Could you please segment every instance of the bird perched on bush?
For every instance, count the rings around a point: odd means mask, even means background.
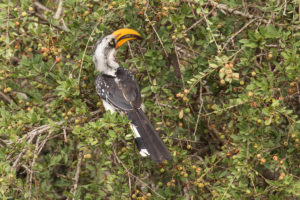
[[[150,156],[151,159],[157,162],[161,162],[165,160],[170,160],[172,159],[171,155],[162,140],[141,108],[142,102],[140,90],[133,74],[128,70],[120,66],[115,59],[116,50],[127,41],[142,38],[138,32],[132,29],[124,28],[125,29],[120,29],[105,37],[97,41],[94,48],[94,53],[93,60],[96,68],[100,73],[97,77],[95,82],[97,94],[102,98],[104,107],[112,113],[116,111],[120,113],[125,113],[131,121],[130,126],[134,134],[136,144],[141,156],[145,157]]]

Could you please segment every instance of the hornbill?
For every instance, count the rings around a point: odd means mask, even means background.
[[[97,41],[94,47],[93,61],[96,68],[100,73],[95,80],[96,92],[102,99],[105,110],[110,110],[111,114],[116,111],[120,113],[125,113],[131,121],[130,126],[134,134],[136,144],[141,156],[145,157],[150,156],[151,159],[159,163],[165,160],[171,160],[172,156],[164,144],[162,140],[141,108],[142,102],[140,90],[133,74],[128,70],[120,66],[115,59],[116,50],[127,41],[135,39],[142,39],[141,35],[133,29],[123,28],[112,33]]]

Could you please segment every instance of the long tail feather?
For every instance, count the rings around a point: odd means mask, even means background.
[[[130,111],[127,113],[129,118],[132,122],[131,123],[131,127],[134,133],[135,137],[135,141],[137,145],[139,151],[142,156],[150,156],[150,158],[156,162],[162,162],[165,160],[172,160],[172,157],[169,151],[158,134],[153,127],[151,123],[145,114],[141,109],[137,109],[139,110],[134,110]]]

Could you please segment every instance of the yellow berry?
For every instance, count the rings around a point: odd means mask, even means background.
[[[271,53],[270,54],[269,52],[268,57],[270,60],[273,56],[273,54]]]
[[[27,13],[25,11],[20,14],[24,17],[27,16]]]

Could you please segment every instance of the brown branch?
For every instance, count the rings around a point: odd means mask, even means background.
[[[33,6],[37,8],[38,9],[49,12],[53,13],[53,11],[49,9],[40,3],[36,1],[37,2],[34,2]]]
[[[53,14],[54,15],[53,18],[55,19],[59,19],[59,18],[62,13],[62,7],[63,1],[60,0],[59,3],[58,8],[56,13],[55,13],[51,10],[40,3],[38,2],[34,2],[33,6],[37,8],[36,9],[49,12]],[[41,14],[37,13],[39,12],[34,12],[33,15],[37,17],[41,20],[54,27],[60,30],[65,31],[69,31],[69,30],[66,25],[62,17],[60,20],[63,26],[59,26],[51,24],[51,23],[46,17]]]
[[[17,143],[21,143],[19,142],[24,140],[21,140],[24,138],[29,138],[27,142],[27,144],[31,144],[33,140],[35,137],[36,136],[50,129],[50,126],[46,125],[42,125],[44,126],[41,126],[35,129],[27,134],[26,135],[25,137],[22,137],[22,139],[19,139]],[[26,147],[24,147],[22,151],[19,154],[13,164],[11,168],[12,171],[12,169],[17,167],[19,162],[21,158],[25,152],[26,151]],[[9,159],[9,156],[6,158]]]
[[[201,6],[205,6],[209,5],[213,7],[217,8],[223,13],[230,13],[244,17],[249,19],[253,19],[256,18],[257,20],[261,20],[262,22],[267,24],[269,22],[265,19],[260,17],[257,17],[253,15],[236,10],[237,9],[230,8],[226,5],[224,4],[220,4],[212,0],[209,0],[208,3],[201,4]],[[185,2],[189,2],[195,4],[200,5],[199,3],[191,0],[182,0]]]
[[[63,8],[62,6],[63,2],[62,0],[59,0],[58,7],[55,14],[54,14],[53,18],[55,19],[59,19],[60,18],[62,14]]]
[[[5,100],[8,104],[9,103],[13,101],[11,98],[0,91],[0,95],[4,101]]]
[[[256,18],[257,20],[261,20],[262,22],[267,24],[268,22],[268,20],[261,18],[255,16],[250,14],[244,13],[240,11],[236,10],[232,8],[230,8],[226,5],[224,4],[220,4],[212,0],[209,0],[209,4],[212,6],[224,11],[227,11],[229,13],[233,13],[233,14],[241,16],[249,19],[253,19]]]

